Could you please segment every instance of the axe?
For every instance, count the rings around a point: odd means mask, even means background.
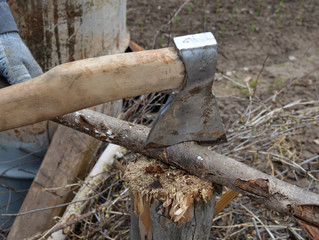
[[[160,111],[152,127],[145,144],[145,148],[152,148],[163,147],[186,141],[196,141],[200,143],[213,143],[226,140],[224,127],[212,89],[217,59],[217,42],[211,32],[197,34],[178,37],[174,38],[175,47],[139,52],[111,55],[72,62],[57,66],[40,76],[29,81],[8,87],[0,90],[0,131],[28,125],[45,120],[49,120],[58,116],[103,103],[115,100],[159,91],[170,90],[170,96],[166,104]]]

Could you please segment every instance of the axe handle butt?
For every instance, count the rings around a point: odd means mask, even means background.
[[[178,56],[175,48],[166,48],[157,50],[111,55],[72,62],[60,65],[38,77],[26,82],[1,89],[0,92],[0,131],[27,125],[46,120],[68,113],[114,100],[136,96],[180,87],[183,81],[185,73],[184,65]]]

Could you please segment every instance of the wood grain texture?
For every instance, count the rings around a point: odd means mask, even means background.
[[[184,77],[184,65],[173,48],[166,48],[164,49],[112,55],[82,60],[63,64],[56,67],[44,74],[38,77],[26,82],[5,88],[0,90],[0,131],[31,124],[44,120],[48,120],[61,115],[114,100],[145,94],[152,92],[178,88],[182,84]]]
[[[157,200],[152,204],[146,201],[143,202],[145,210],[144,216],[136,216],[133,209],[131,209],[131,227],[130,240],[138,240],[142,239],[149,240],[151,239],[156,240],[168,239],[181,240],[190,240],[194,239],[199,240],[205,240],[209,239],[212,224],[214,215],[215,197],[214,195],[211,200],[207,200],[207,203],[195,200],[192,209],[192,216],[185,223],[176,223],[162,215],[158,209],[162,207],[163,203],[161,201]],[[147,218],[149,221],[149,228],[143,224],[143,218]],[[131,197],[132,207],[135,204],[136,198]]]
[[[72,198],[71,188],[66,187],[66,185],[74,183],[79,175],[85,171],[87,164],[90,160],[93,153],[91,149],[95,149],[98,142],[91,137],[63,126],[59,126],[52,140],[51,144],[39,170],[33,182],[21,208],[20,213],[28,211],[58,205],[70,201]],[[66,208],[61,207],[17,217],[11,229],[8,239],[16,240],[31,236],[37,233],[45,230],[54,224],[54,216],[60,216]]]
[[[129,35],[126,25],[126,0],[56,0],[52,1],[34,0],[9,0],[8,3],[18,26],[22,38],[29,48],[33,55],[45,72],[59,64],[89,57],[94,57],[119,53],[124,52],[128,46],[129,40]]]

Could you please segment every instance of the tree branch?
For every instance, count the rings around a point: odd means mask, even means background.
[[[144,144],[150,128],[120,120],[87,109],[59,117],[55,121],[62,124],[90,135],[100,140],[120,145],[135,152],[157,159],[169,164],[174,165],[190,173],[199,177],[219,184],[256,199],[257,201],[278,212],[298,218],[315,225],[319,227],[319,220],[317,214],[319,210],[319,195],[313,193],[302,189],[298,187],[275,178],[235,160],[211,151],[204,147],[192,142],[187,142],[175,145],[162,149],[144,149]]]

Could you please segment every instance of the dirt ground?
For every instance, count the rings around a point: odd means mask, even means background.
[[[318,28],[319,6],[313,1],[253,1],[207,1],[203,0],[185,1],[176,1],[128,0],[127,11],[127,22],[132,39],[147,49],[164,47],[172,44],[172,37],[182,35],[208,31],[213,33],[218,42],[219,54],[218,70],[223,72],[243,69],[244,68],[263,64],[265,57],[269,55],[266,65],[282,64],[289,61],[289,56],[295,56],[295,61],[299,62],[308,58],[314,58],[319,46],[318,37]],[[180,7],[183,7],[175,18],[173,16]],[[167,24],[172,16],[172,24]],[[189,3],[182,6],[185,2]],[[307,59],[313,61],[316,59]]]
[[[237,1],[233,0],[223,1],[191,0],[193,1],[127,0],[127,24],[133,41],[148,49],[172,46],[172,37],[208,31],[212,32],[217,40],[219,53],[217,69],[217,75],[214,85],[214,91],[218,99],[220,109],[226,127],[238,118],[242,118],[247,107],[251,103],[250,98],[251,94],[237,84],[248,84],[256,91],[254,95],[254,103],[262,104],[266,103],[273,107],[280,107],[298,100],[307,101],[319,101],[319,21],[319,5],[314,1],[295,0],[287,1],[260,0],[256,1]],[[297,136],[292,136],[293,148],[299,155],[300,161],[319,155],[319,125],[301,128]],[[253,166],[269,173],[266,162],[246,162]],[[309,185],[311,180],[303,179],[297,180],[285,179],[305,188]],[[226,229],[223,234],[226,238],[231,239],[230,230]],[[312,163],[314,168],[318,170],[319,165],[318,160]],[[235,238],[246,239],[245,235],[238,234]],[[315,184],[312,191],[319,192],[319,187]],[[246,198],[242,198],[236,203],[248,201]],[[256,212],[261,211],[255,204]],[[232,222],[240,224],[240,219]],[[216,225],[224,223],[216,221]]]
[[[217,72],[238,80],[242,82],[247,76],[256,79],[260,72],[256,94],[260,100],[264,100],[294,80],[296,82],[273,102],[279,106],[299,99],[310,100],[319,100],[319,56],[318,52],[319,46],[319,31],[318,27],[319,7],[314,1],[305,1],[301,0],[289,1],[207,1],[203,0],[185,1],[128,0],[127,7],[127,24],[131,35],[131,39],[147,49],[158,48],[172,46],[172,38],[176,36],[208,31],[212,32],[217,40],[219,54]],[[225,80],[215,82],[214,91],[221,99],[219,103],[222,114],[227,121],[232,112],[240,110],[247,105],[247,101],[235,101],[232,97],[242,96],[247,98],[246,93]],[[319,138],[319,129],[305,129],[305,136],[301,141],[306,147],[304,151],[305,157],[310,157],[318,151],[312,140]],[[227,101],[223,97],[228,97]]]

